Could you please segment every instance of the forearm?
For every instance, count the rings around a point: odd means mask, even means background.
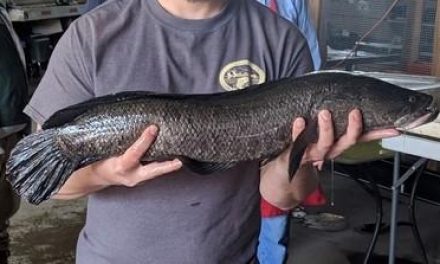
[[[309,164],[304,166],[297,172],[292,181],[289,185],[291,195],[296,203],[295,206],[302,202],[317,188],[319,183],[319,179],[318,174],[316,168],[311,165],[313,164]]]
[[[292,181],[290,183],[287,173],[283,171],[281,167],[277,168],[262,169],[260,188],[261,196],[267,201],[273,205],[281,209],[288,210],[293,208],[300,204],[310,193],[316,189],[319,181],[315,168],[311,164],[300,167],[294,176]]]
[[[51,199],[57,199],[66,200],[79,198],[87,195],[91,193],[96,192],[103,189],[108,186],[102,179],[93,174],[91,166],[87,166],[74,172],[65,183],[57,193]]]

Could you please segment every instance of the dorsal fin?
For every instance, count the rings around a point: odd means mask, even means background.
[[[140,98],[152,95],[155,93],[143,91],[132,91],[130,92],[124,92],[97,97],[68,107],[60,110],[56,112],[50,117],[45,121],[42,127],[44,129],[49,129],[55,127],[57,127],[72,121],[79,116],[88,110],[99,105],[105,104],[109,104],[117,102],[122,102],[128,100]]]
[[[97,105],[108,104],[149,97],[161,99],[186,100],[189,102],[194,102],[208,104],[218,103],[217,104],[244,102],[242,101],[245,100],[252,101],[255,96],[259,96],[260,92],[269,91],[265,87],[271,83],[269,82],[261,84],[252,85],[244,89],[237,90],[226,92],[222,92],[207,94],[173,94],[157,93],[149,91],[128,91],[97,97],[65,108],[56,112],[43,124],[42,128],[47,129],[57,127],[65,124],[74,120],[74,119]],[[289,83],[292,81],[291,77],[272,82]],[[243,97],[240,95],[246,95]]]

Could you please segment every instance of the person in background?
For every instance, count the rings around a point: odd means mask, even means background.
[[[92,10],[96,7],[104,3],[106,1],[104,0],[87,0],[86,4],[83,5],[80,10],[81,14],[84,14]]]
[[[275,264],[285,262],[287,256],[289,233],[289,222],[290,210],[282,210],[262,199],[260,207],[262,220],[259,237],[259,241],[257,253],[260,264]],[[281,1],[271,0],[256,0],[292,23],[302,32],[308,44],[314,65],[314,70],[319,70],[321,66],[321,58],[316,30],[310,18],[307,1],[303,0],[285,0]],[[305,203],[315,205],[324,204],[326,199],[320,187],[319,187],[305,199]]]
[[[267,6],[273,11],[277,13],[282,17],[288,20],[294,24],[303,34],[307,42],[310,49],[311,54],[314,67],[314,70],[318,70],[321,68],[322,62],[316,29],[311,20],[309,13],[307,0],[255,0],[262,4]]]
[[[12,190],[10,185],[5,178],[5,163],[10,151],[26,128],[29,120],[22,112],[28,98],[28,90],[24,54],[19,40],[13,29],[11,22],[6,11],[6,7],[5,2],[0,2],[0,264],[6,264],[9,254],[9,238],[7,230],[10,217],[19,209],[19,199]]]

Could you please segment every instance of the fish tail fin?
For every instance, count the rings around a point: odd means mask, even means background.
[[[57,136],[56,138],[57,129],[48,129],[30,135],[19,141],[12,151],[6,165],[6,176],[13,188],[19,195],[32,204],[38,204],[48,199],[60,189],[67,179],[74,171],[78,167],[79,161],[72,160],[65,156],[62,150],[57,143]]]

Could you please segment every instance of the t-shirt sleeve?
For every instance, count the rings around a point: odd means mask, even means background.
[[[296,34],[292,34],[294,37],[289,40],[289,39],[284,43],[290,43],[289,48],[286,48],[286,53],[284,57],[286,61],[285,67],[283,73],[284,77],[289,77],[300,76],[306,73],[313,71],[314,67],[309,47],[303,35],[296,29]]]
[[[27,106],[23,111],[39,124],[43,124],[53,113],[68,106],[81,102],[94,97],[94,88],[92,75],[93,63],[89,45],[87,37],[81,37],[86,35],[87,25],[83,23],[81,24],[75,21],[62,36],[53,52],[46,72]]]

